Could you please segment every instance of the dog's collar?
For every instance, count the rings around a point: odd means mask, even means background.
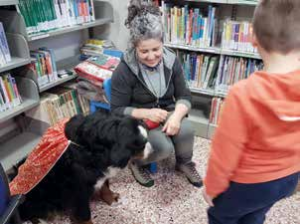
[[[71,144],[75,145],[79,147],[83,147],[83,146],[77,143],[70,140],[69,139],[69,144]]]

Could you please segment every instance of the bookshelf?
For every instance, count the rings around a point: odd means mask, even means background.
[[[211,98],[211,102],[214,98],[225,98],[230,87],[235,82],[244,78],[262,66],[260,63],[261,59],[259,55],[255,49],[251,47],[251,35],[252,29],[251,20],[255,7],[259,2],[256,0],[195,0],[176,1],[166,0],[162,1],[161,8],[163,15],[163,21],[165,29],[165,36],[164,45],[174,50],[181,61],[191,91],[198,101],[205,99]],[[193,109],[189,118],[193,123],[197,135],[206,138],[211,138],[217,126],[215,123],[211,123],[213,107],[211,103],[210,108],[210,117],[204,116],[199,108]],[[217,68],[214,73],[208,75],[210,67],[211,58],[217,58]],[[212,85],[207,85],[208,80]],[[206,63],[206,57],[209,58]],[[230,78],[226,77],[230,74]],[[207,105],[207,101],[203,104]]]
[[[10,51],[11,56],[12,58],[11,62],[10,62],[3,66],[0,66],[0,73],[5,72],[10,70],[27,64],[30,63],[30,57],[28,49],[28,45],[24,37],[19,34],[14,34],[6,33],[6,37]]]
[[[79,57],[79,42],[93,34],[93,28],[113,22],[113,10],[111,5],[108,1],[93,0],[95,20],[78,24],[67,26],[62,28],[52,29],[47,32],[43,32],[34,34],[28,34],[26,26],[25,19],[20,12],[19,5],[22,0],[0,0],[0,20],[4,27],[12,59],[10,63],[0,66],[0,75],[9,72],[16,80],[19,92],[22,98],[22,103],[10,109],[0,112],[0,160],[6,170],[10,169],[15,163],[27,155],[36,145],[39,141],[46,126],[42,121],[38,121],[30,117],[29,114],[37,109],[41,105],[42,93],[55,87],[63,84],[77,77],[76,74],[61,77],[55,81],[40,87],[39,88],[36,75],[26,66],[32,62],[30,52],[43,46],[48,47],[49,43],[54,43],[53,46],[57,47],[53,52],[59,56],[55,59],[57,70],[71,70],[80,62]],[[64,44],[74,41],[73,47],[64,49]],[[65,50],[70,50],[69,55],[62,55],[65,57],[60,57]]]
[[[38,143],[41,137],[40,135],[30,132],[25,131],[11,139],[2,144],[1,147],[0,154],[1,162],[3,166],[6,171],[8,170],[22,158],[24,158]]]

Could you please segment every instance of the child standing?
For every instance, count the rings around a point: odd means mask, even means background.
[[[253,44],[258,50],[264,62],[264,71],[255,72],[246,80],[241,81],[232,87],[227,97],[219,125],[213,138],[212,145],[203,194],[205,199],[211,206],[208,210],[209,224],[262,224],[265,219],[265,215],[275,202],[291,194],[294,190],[298,182],[300,167],[300,35],[300,0],[261,0],[255,11],[253,23],[254,31]]]

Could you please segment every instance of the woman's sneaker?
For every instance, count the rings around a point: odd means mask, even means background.
[[[191,162],[189,162],[185,164],[176,164],[176,170],[183,172],[191,184],[195,186],[196,187],[200,188],[203,184],[202,179],[197,171],[195,167],[195,163]]]
[[[138,166],[134,163],[132,161],[129,165],[129,169],[130,169],[133,175],[137,182],[143,186],[148,187],[152,187],[154,185],[154,181],[150,176],[149,169],[143,166]]]

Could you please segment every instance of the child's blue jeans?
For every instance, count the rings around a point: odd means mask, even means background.
[[[213,200],[214,206],[209,208],[207,213],[208,213],[209,224],[261,224],[264,222],[266,214],[273,204],[283,198],[292,194],[297,185],[299,177],[299,172],[283,178],[263,183],[253,184],[244,184],[233,182],[231,182],[230,187],[223,193]]]

